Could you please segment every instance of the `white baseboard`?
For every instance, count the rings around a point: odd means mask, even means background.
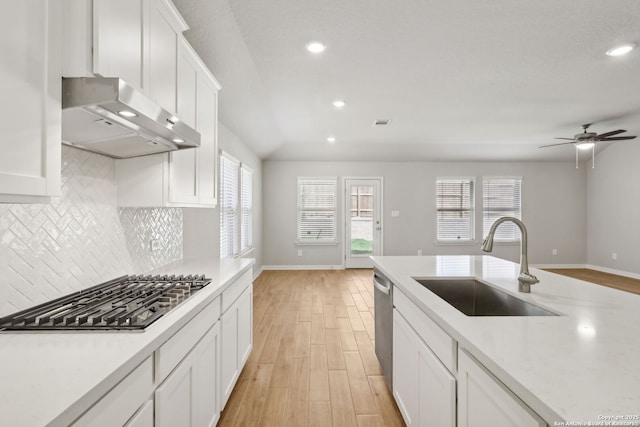
[[[585,268],[603,272],[617,275],[636,279],[640,279],[640,274],[630,272],[603,267],[588,264]]]
[[[532,267],[540,269],[560,269],[581,268],[589,268],[584,264],[533,264],[529,266]]]
[[[345,266],[339,265],[264,265],[261,270],[343,270]]]

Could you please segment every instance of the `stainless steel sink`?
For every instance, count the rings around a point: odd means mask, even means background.
[[[434,293],[461,312],[468,316],[557,316],[557,314],[512,296],[498,289],[473,279],[413,279]]]

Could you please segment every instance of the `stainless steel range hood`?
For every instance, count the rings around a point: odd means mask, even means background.
[[[200,146],[200,134],[121,79],[113,78],[89,77],[91,78],[63,78],[62,87],[62,141],[67,144],[118,159],[135,157]]]

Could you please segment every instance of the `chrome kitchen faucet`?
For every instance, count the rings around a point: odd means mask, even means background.
[[[481,249],[485,252],[491,252],[493,247],[494,235],[497,228],[501,223],[508,221],[515,223],[519,228],[521,232],[521,248],[520,271],[518,278],[519,285],[518,290],[519,292],[530,293],[530,287],[532,284],[539,283],[537,277],[529,273],[528,267],[527,248],[527,231],[523,222],[514,217],[501,217],[494,222],[491,227],[488,234],[483,243]]]

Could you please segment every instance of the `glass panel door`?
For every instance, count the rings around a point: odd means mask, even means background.
[[[346,219],[345,236],[345,268],[369,268],[373,267],[369,256],[381,254],[381,234],[380,196],[381,179],[345,179],[345,187],[345,215]]]

